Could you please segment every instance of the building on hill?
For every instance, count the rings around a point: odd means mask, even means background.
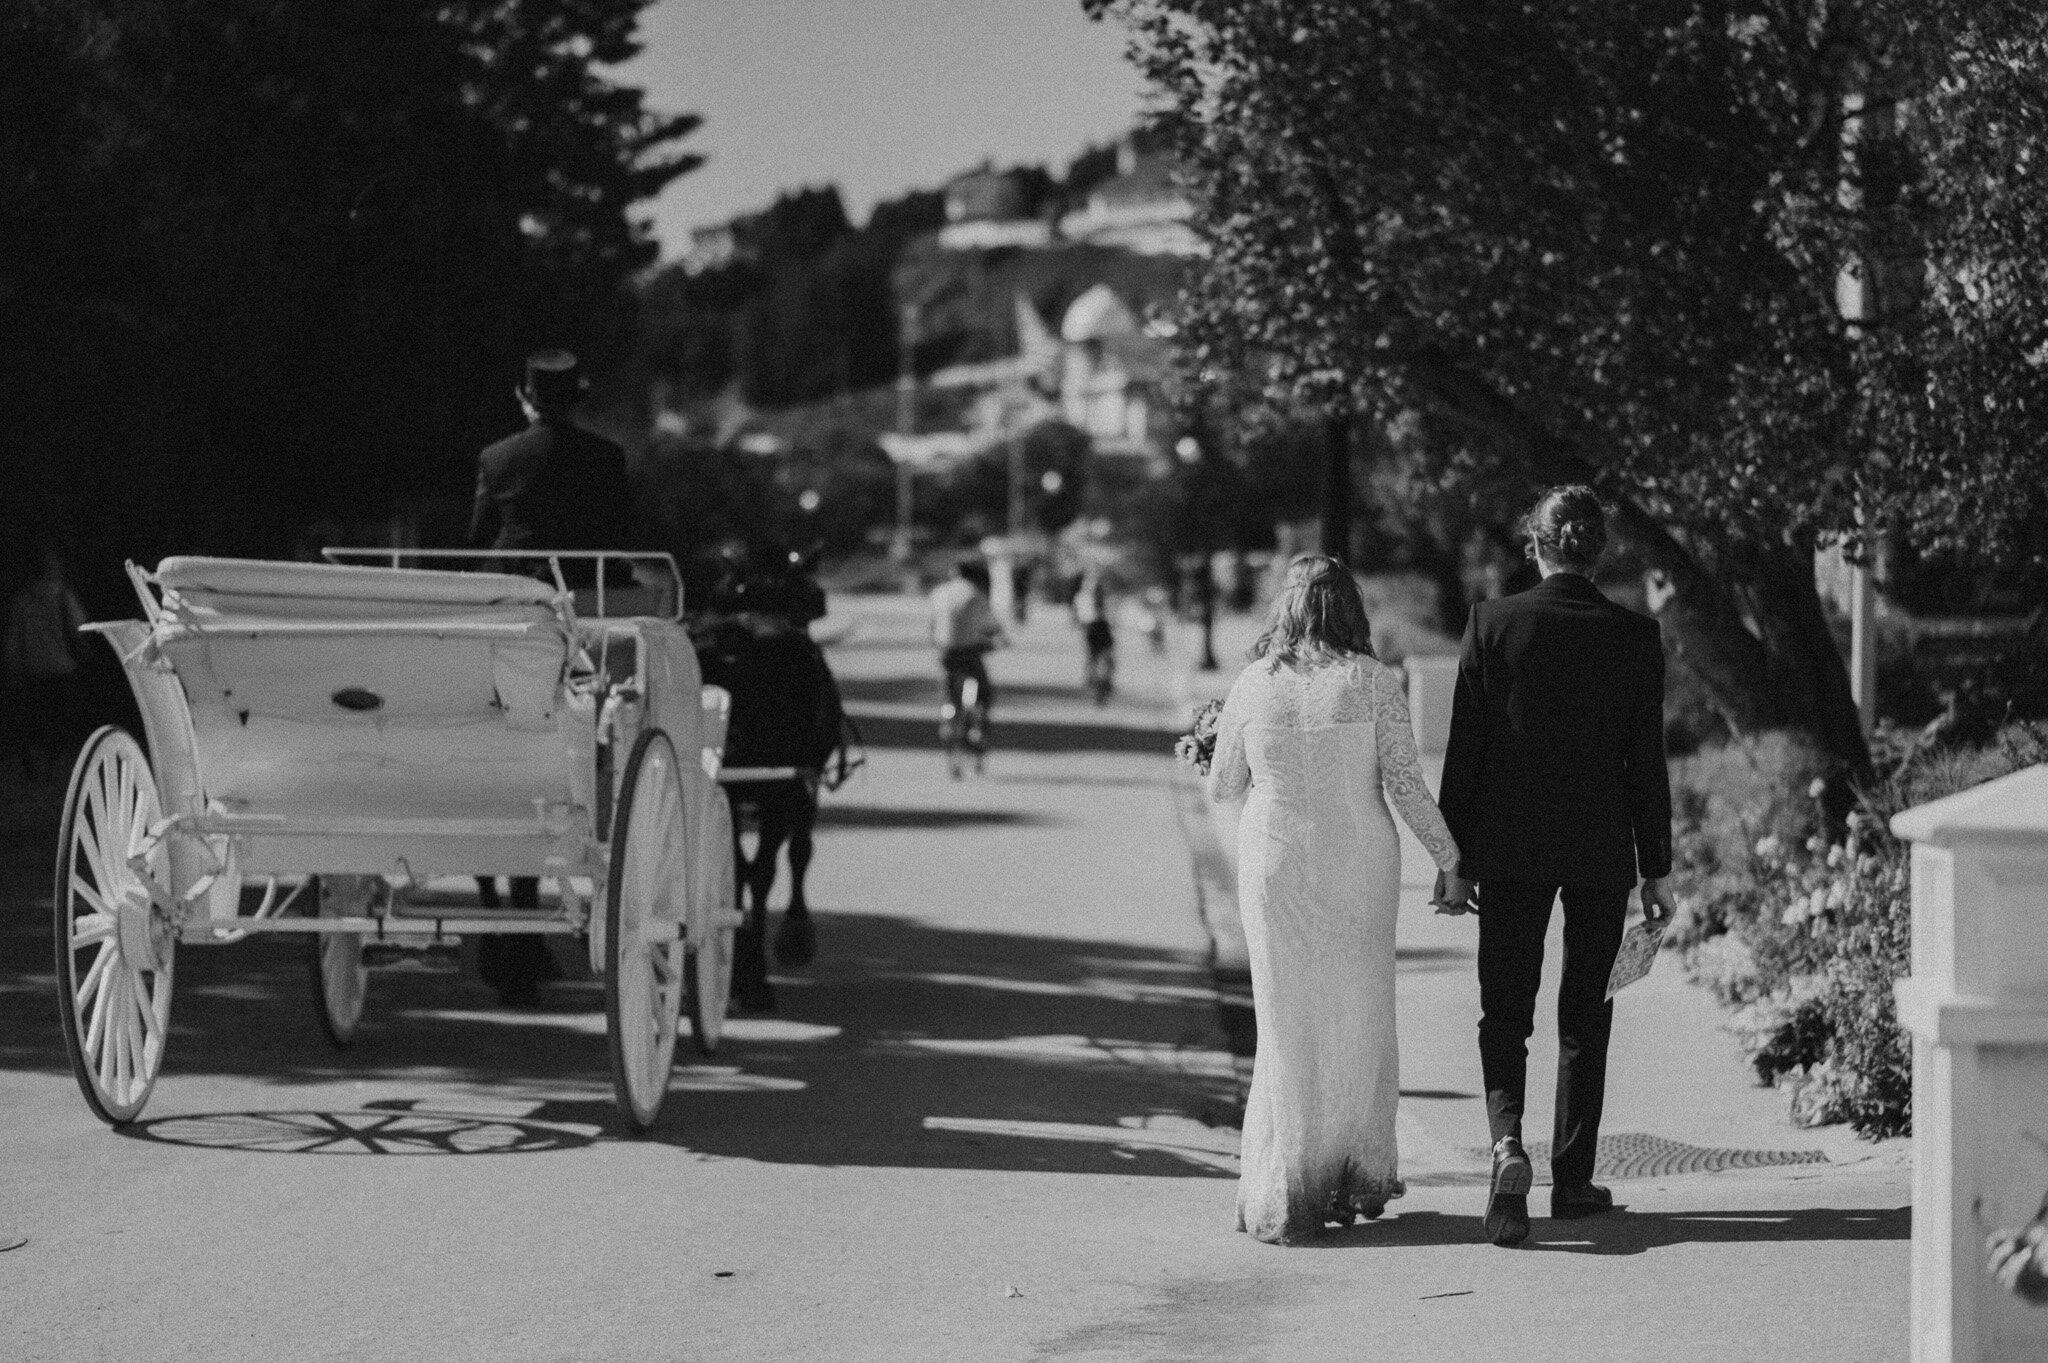
[[[944,186],[946,222],[939,232],[939,245],[950,250],[984,250],[1005,247],[1041,247],[1051,242],[1053,231],[1051,221],[1031,215],[1022,179],[1015,171],[997,171],[986,164],[980,168],[955,177]]]
[[[1130,138],[1118,145],[1118,175],[1090,188],[1081,207],[1059,219],[1059,235],[1071,241],[1124,249],[1146,255],[1193,256],[1204,249],[1191,224],[1195,206],[1177,182],[1175,161],[1168,153],[1156,151],[1139,152]]]
[[[1132,310],[1106,284],[1097,284],[1080,295],[1064,312],[1059,334],[1063,349],[1058,398],[1065,420],[1090,436],[1097,454],[1163,461],[1165,454],[1153,417],[1169,362],[1162,341],[1147,333]]]
[[[1142,460],[1148,466],[1164,467],[1169,457],[1159,394],[1170,365],[1163,341],[1148,333],[1131,307],[1109,285],[1098,283],[1084,290],[1063,310],[1058,328],[1052,328],[1022,293],[1015,298],[1018,345],[1013,355],[945,367],[927,378],[929,389],[952,395],[965,417],[969,448],[989,447],[1045,420],[1058,419],[1087,434],[1098,457]]]

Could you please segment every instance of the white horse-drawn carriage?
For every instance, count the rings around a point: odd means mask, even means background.
[[[87,1103],[109,1123],[136,1119],[148,1098],[167,1046],[177,948],[279,932],[316,934],[316,994],[326,1029],[340,1043],[354,1034],[366,995],[365,948],[440,945],[479,933],[580,934],[604,983],[611,1064],[619,1107],[637,1128],[652,1126],[667,1090],[684,999],[699,1047],[715,1048],[731,983],[734,895],[730,809],[717,781],[727,709],[718,688],[706,688],[679,616],[680,579],[666,554],[491,554],[553,577],[371,566],[331,550],[333,562],[313,564],[184,557],[129,571],[147,618],[92,626],[119,652],[143,719],[148,752],[121,728],[102,728],[85,745],[72,775],[60,837],[55,898],[57,972],[67,1048]],[[448,877],[546,877],[558,901],[540,909],[480,910],[447,893]]]

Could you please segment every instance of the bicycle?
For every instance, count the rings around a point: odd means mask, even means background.
[[[1106,705],[1114,687],[1115,659],[1114,652],[1109,650],[1091,653],[1087,662],[1086,673],[1086,684],[1097,706]]]
[[[1114,687],[1115,663],[1114,635],[1107,619],[1099,616],[1084,625],[1084,636],[1087,654],[1084,670],[1084,684],[1098,706],[1106,705]]]
[[[941,709],[940,736],[946,752],[949,773],[953,780],[960,780],[970,759],[977,775],[986,771],[988,711],[985,689],[980,679],[968,672],[949,669],[947,676],[948,696]]]

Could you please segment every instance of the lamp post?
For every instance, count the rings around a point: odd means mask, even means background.
[[[896,420],[897,431],[906,437],[916,433],[916,394],[915,349],[919,335],[920,307],[915,302],[903,304],[900,311],[899,372],[896,388],[897,405]],[[907,460],[895,460],[896,523],[891,545],[891,557],[900,565],[910,561],[913,508],[912,472]]]
[[[1877,643],[1875,631],[1875,593],[1867,544],[1862,546],[1864,561],[1848,563],[1850,634],[1849,678],[1851,693],[1865,738],[1872,734],[1876,717]],[[1877,319],[1881,302],[1874,275],[1875,262],[1857,254],[1844,261],[1836,277],[1837,308],[1852,341],[1862,337],[1867,326]],[[1860,158],[1867,104],[1864,92],[1852,90],[1844,95],[1841,134],[1842,173],[1838,186],[1838,206],[1851,213],[1861,212],[1865,201],[1860,181]]]
[[[1008,501],[1008,533],[1014,540],[1022,536],[1026,528],[1028,487],[1024,457],[1023,441],[1021,435],[1011,434],[1006,443],[1009,494]]]
[[[1205,672],[1216,671],[1219,665],[1214,650],[1214,635],[1216,592],[1213,569],[1207,550],[1202,549],[1195,585],[1201,632],[1201,645],[1198,669]],[[1192,505],[1194,489],[1191,485],[1197,474],[1203,454],[1200,444],[1192,435],[1183,435],[1175,442],[1174,451],[1182,466],[1182,485],[1187,497],[1183,510],[1184,521],[1196,519],[1189,512]],[[1199,544],[1207,545],[1207,535],[1198,533],[1194,537]]]

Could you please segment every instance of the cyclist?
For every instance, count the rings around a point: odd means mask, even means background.
[[[1106,592],[1099,574],[1092,571],[1085,575],[1072,600],[1073,615],[1083,633],[1086,650],[1084,681],[1093,693],[1097,704],[1105,704],[1112,689],[1115,663],[1113,629],[1110,619]]]
[[[976,682],[984,722],[994,695],[985,664],[986,653],[1004,641],[1004,633],[989,600],[990,574],[986,561],[971,556],[956,563],[953,577],[933,590],[929,598],[931,640],[938,651],[945,678],[946,700],[942,718],[942,736],[950,737],[949,727],[960,710],[964,683],[971,678]],[[983,736],[971,733],[969,742],[978,746]]]

